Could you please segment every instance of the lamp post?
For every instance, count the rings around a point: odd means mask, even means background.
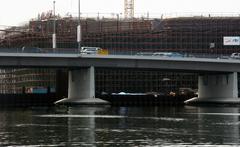
[[[52,46],[54,50],[55,53],[56,43],[56,24],[55,11],[55,3],[57,2],[53,1],[53,28],[52,41]]]
[[[81,30],[80,17],[80,0],[78,0],[78,22],[77,31],[77,35],[78,49],[80,53],[82,52],[81,47]]]

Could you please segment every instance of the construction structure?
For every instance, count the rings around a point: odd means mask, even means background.
[[[197,16],[193,17],[185,17],[158,19],[121,19],[111,19],[105,18],[101,19],[87,18],[81,18],[82,40],[82,46],[91,46],[100,47],[108,50],[109,54],[130,54],[135,55],[140,52],[157,52],[161,51],[168,52],[178,52],[187,55],[193,55],[195,56],[202,55],[218,57],[227,56],[234,52],[239,52],[239,45],[234,44],[232,45],[225,44],[224,39],[228,37],[239,37],[240,31],[240,17],[226,17]],[[118,69],[100,69],[96,68],[96,92],[99,93],[105,92],[112,93],[124,91],[127,92],[160,92],[167,93],[175,91],[182,87],[188,88],[197,89],[197,75],[193,73],[178,73],[166,71],[144,70]],[[15,31],[11,28],[4,31],[0,40],[0,48],[20,48],[26,47],[47,48],[52,49],[53,18],[51,14],[43,14],[38,19],[29,21],[29,25],[21,29],[21,31]],[[8,69],[2,71],[0,77],[3,84],[1,92],[20,92],[30,87],[48,87],[53,90],[56,86],[57,78],[56,70],[44,69],[39,69],[39,71],[34,71],[31,69]],[[57,16],[56,23],[57,47],[67,49],[77,48],[76,35],[76,30],[78,23],[77,18],[69,17],[64,18]],[[30,79],[40,78],[38,82],[34,83],[35,80],[26,80],[25,75]],[[36,74],[41,75],[40,77],[35,76]],[[10,88],[14,89],[9,91]]]
[[[134,0],[124,0],[124,15],[125,19],[130,19],[134,18]]]

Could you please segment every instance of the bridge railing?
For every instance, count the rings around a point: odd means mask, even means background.
[[[125,55],[140,56],[144,56],[167,57],[165,58],[170,57],[187,58],[205,58],[222,59],[231,59],[231,53],[198,53],[185,52],[179,51],[180,52],[163,50],[159,51],[130,51],[114,51],[114,50],[109,52],[109,55]]]
[[[34,48],[27,48],[24,47],[20,48],[0,48],[0,53],[38,53],[45,54],[43,53],[50,54],[75,54],[79,53],[79,50],[74,48],[58,48],[54,49],[50,48],[38,48],[32,47]]]
[[[85,55],[85,54],[94,56],[95,55],[99,54],[101,55],[123,55],[142,56],[147,56],[164,57],[169,58],[169,57],[188,58],[207,58],[226,59],[231,59],[231,54],[221,54],[201,53],[195,53],[181,52],[161,51],[135,51],[137,50],[132,51],[132,50],[127,51],[121,50],[123,51],[117,51],[113,50],[107,51],[107,54],[105,53],[103,54],[95,52],[81,52],[79,49],[75,48],[55,48],[57,49],[49,48],[38,48],[34,47],[30,48],[23,47],[21,48],[0,48],[0,53],[27,53],[46,54],[80,54]]]

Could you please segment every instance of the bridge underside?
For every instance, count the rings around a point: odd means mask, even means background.
[[[240,104],[240,100],[238,97],[238,80],[237,71],[232,73],[220,73],[216,74],[210,73],[202,75],[199,75],[198,82],[198,97],[185,101],[186,104],[210,103],[219,103]],[[66,104],[70,105],[81,104],[108,104],[108,102],[97,98],[95,98],[95,76],[94,67],[88,67],[90,68],[85,68],[74,70],[69,71],[69,81],[68,94],[68,98],[66,98],[56,102],[56,104]]]
[[[187,104],[191,104],[208,103],[213,103],[239,104],[240,103],[240,99],[238,97],[238,83],[237,72],[233,72],[235,73],[208,75],[200,75],[198,79],[198,97],[193,98],[184,102]]]

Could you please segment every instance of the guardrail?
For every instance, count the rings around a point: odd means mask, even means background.
[[[131,51],[133,50],[123,51],[109,50],[108,53],[108,55],[123,55],[142,56],[153,56],[158,57],[156,56],[169,58],[173,57],[186,58],[207,58],[226,59],[231,59],[231,54],[221,54],[201,53],[195,53],[181,52],[161,51],[150,51],[152,52],[146,51],[135,51],[137,50]],[[50,48],[28,48],[22,47],[24,48],[0,48],[0,53],[33,53],[40,54],[38,53],[45,54],[87,54],[85,53],[80,51],[80,49],[74,48],[55,48],[57,49]],[[96,53],[86,53],[89,55],[96,55]]]
[[[47,53],[60,54],[58,53],[64,54],[68,54],[79,53],[79,50],[78,49],[70,48],[59,48],[55,49],[49,48],[28,48],[22,47],[24,48],[0,48],[0,53]]]

